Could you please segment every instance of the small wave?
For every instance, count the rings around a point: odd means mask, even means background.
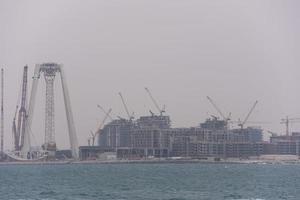
[[[225,196],[224,195],[224,199],[233,200],[242,200],[243,199],[244,200],[241,195],[235,194],[230,194]]]
[[[88,194],[84,193],[80,193],[77,195],[82,196],[90,196]]]
[[[36,200],[36,198],[32,199],[33,198],[27,198],[25,199],[7,199],[10,200]],[[56,199],[43,198],[41,199],[39,200],[54,200]]]
[[[230,199],[233,200],[265,200],[267,199],[255,198],[244,198],[240,199]]]
[[[52,196],[57,195],[57,193],[53,191],[44,191],[42,192],[38,195],[47,196]]]

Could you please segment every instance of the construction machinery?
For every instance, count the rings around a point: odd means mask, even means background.
[[[95,146],[95,141],[97,137],[97,136],[101,134],[101,131],[106,122],[108,118],[113,119],[110,116],[110,114],[112,111],[111,107],[108,112],[106,114],[104,118],[100,124],[99,125],[96,131],[95,132],[91,131],[91,138],[92,142],[91,145],[94,146]],[[89,142],[90,144],[90,139]]]
[[[164,108],[160,108],[159,104],[157,102],[150,91],[146,86],[145,89],[154,105],[159,113],[160,113],[160,116],[164,115],[162,114],[166,112],[165,110],[165,106],[162,107]],[[153,116],[155,114],[150,110],[151,115]]]
[[[12,126],[12,130],[14,150],[12,151],[6,151],[5,154],[11,159],[19,161],[36,160],[40,160],[45,158],[47,153],[39,149],[34,149],[36,150],[31,149],[30,143],[29,132],[28,135],[25,133],[28,129],[28,114],[27,103],[28,73],[28,66],[25,66],[23,72],[21,87],[21,96],[19,95],[18,101],[14,115]],[[28,136],[27,138],[26,135]]]
[[[118,93],[120,97],[125,110],[129,120],[132,121],[134,118],[134,113],[130,114],[129,110],[125,101],[121,92]]]
[[[23,72],[23,74],[21,98],[20,106],[17,105],[16,108],[16,112],[13,121],[13,128],[14,143],[15,151],[20,151],[22,148],[24,144],[24,138],[26,129],[27,111],[26,105],[27,103],[27,97],[28,71],[28,66],[25,66]],[[17,123],[16,121],[17,118]]]
[[[13,140],[14,150],[17,151],[18,147],[18,142],[16,140],[16,136],[17,138],[16,133],[17,133],[16,120],[17,115],[19,106],[17,104],[13,120],[12,127],[12,136]]]
[[[248,122],[249,118],[253,112],[256,107],[258,103],[258,101],[255,101],[255,102],[248,113],[244,120],[237,125],[242,129],[244,129],[244,125]]]
[[[108,117],[112,122],[113,119],[110,113],[105,110],[102,106],[98,104],[97,107],[102,110],[103,113],[108,116]]]
[[[70,144],[72,153],[72,157],[76,159],[79,158],[78,151],[78,144],[73,116],[68,89],[62,64],[50,63],[45,63],[41,64],[37,64],[34,70],[32,85],[29,103],[27,108],[27,81],[28,67],[25,65],[23,76],[21,101],[20,106],[16,107],[16,112],[13,121],[13,131],[15,151],[5,153],[14,160],[38,160],[46,158],[54,158],[57,148],[56,149],[55,132],[55,122],[54,85],[55,78],[58,73],[60,74],[62,90],[65,107]],[[45,79],[46,85],[45,126],[45,143],[39,148],[32,148],[31,143],[31,138],[32,134],[31,129],[33,118],[36,98],[39,80],[41,78],[41,74],[43,74]]]
[[[207,97],[208,101],[210,102],[215,109],[223,119],[226,123],[227,125],[228,123],[231,119],[231,113],[228,113],[230,114],[226,117],[217,105],[213,100],[213,99],[208,96]],[[213,116],[214,118],[216,117],[214,116]]]

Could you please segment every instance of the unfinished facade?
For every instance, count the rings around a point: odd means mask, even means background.
[[[119,158],[134,159],[153,157],[184,157],[193,158],[216,157],[222,158],[233,157],[242,157],[257,156],[263,154],[262,130],[258,128],[235,129],[229,130],[225,121],[216,119],[208,119],[198,127],[186,128],[171,128],[171,125],[169,116],[157,116],[154,115],[142,117],[135,121],[125,120],[115,120],[104,127],[100,134],[98,146],[114,149]]]

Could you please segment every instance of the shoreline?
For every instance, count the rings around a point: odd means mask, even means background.
[[[119,164],[258,164],[263,165],[284,164],[300,164],[300,160],[290,161],[266,160],[229,160],[217,161],[195,160],[190,160],[186,159],[188,160],[101,160],[79,161],[70,160],[64,161],[35,161],[13,162],[0,162],[0,166],[21,165],[96,165]]]

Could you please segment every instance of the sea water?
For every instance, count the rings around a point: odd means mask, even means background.
[[[223,199],[232,200],[275,200],[283,199],[300,200],[300,165],[284,165],[280,164],[274,165],[238,164],[70,164],[68,165],[8,165],[0,166],[0,199],[7,200],[117,200],[215,200]]]

